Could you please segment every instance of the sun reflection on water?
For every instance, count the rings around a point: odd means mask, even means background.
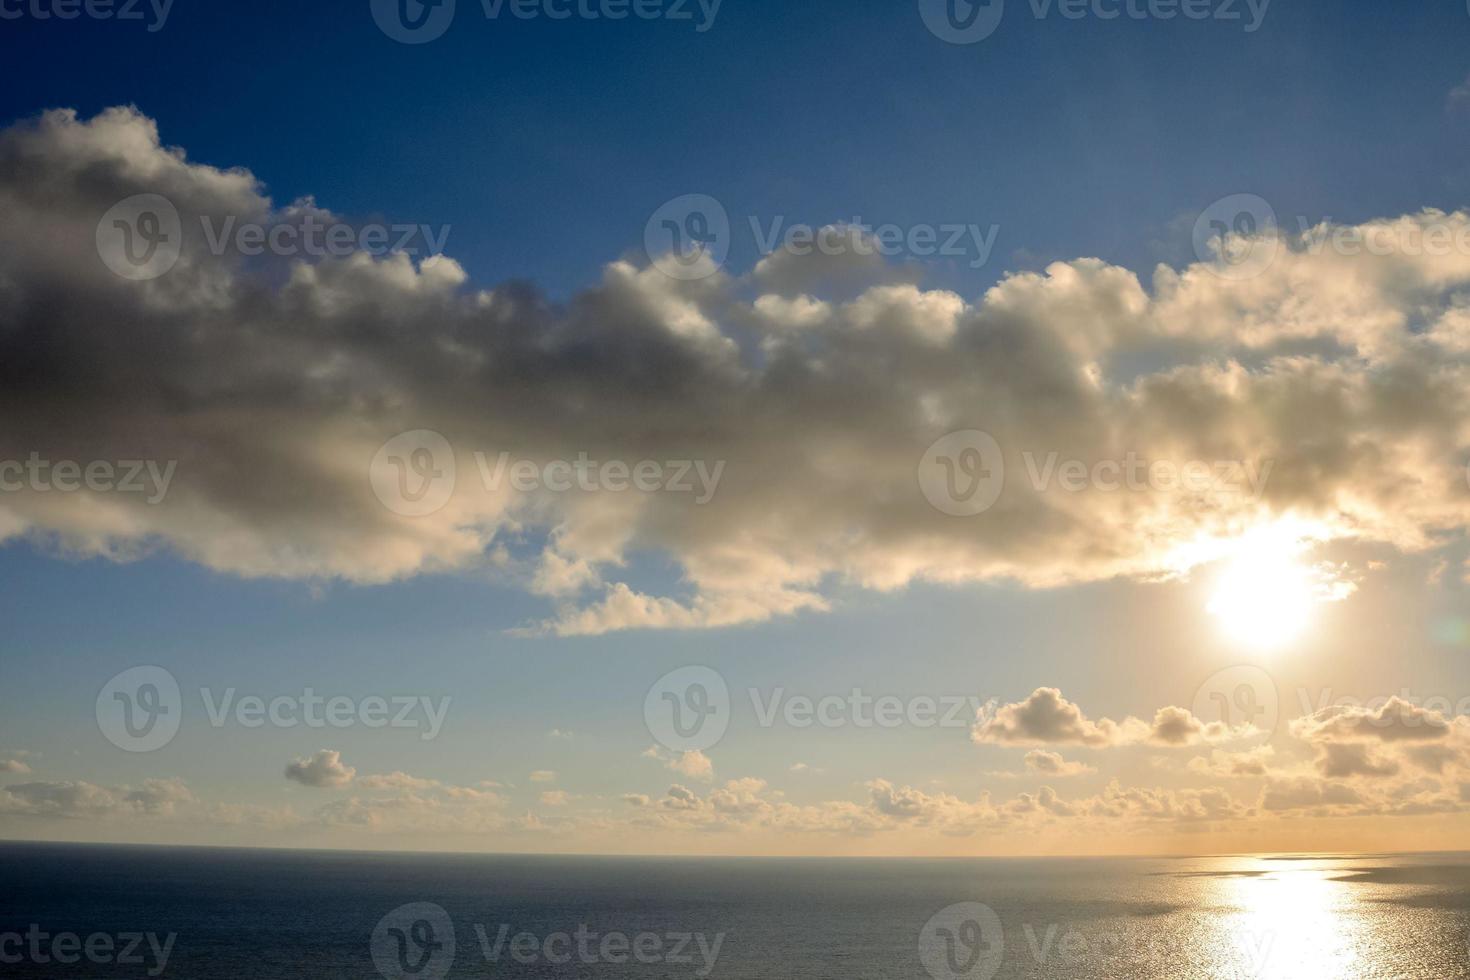
[[[1222,941],[1231,947],[1228,959],[1241,968],[1236,975],[1264,980],[1330,980],[1370,976],[1368,914],[1357,891],[1341,880],[1341,869],[1324,862],[1292,862],[1289,867],[1263,859],[1258,869],[1219,879],[1220,904],[1236,909],[1221,923]]]

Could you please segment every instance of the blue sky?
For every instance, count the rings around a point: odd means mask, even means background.
[[[749,301],[758,254],[748,222],[999,225],[995,254],[981,269],[944,257],[917,265],[922,285],[974,304],[1003,276],[1089,256],[1137,273],[1148,290],[1155,264],[1191,265],[1191,225],[1204,207],[1232,193],[1259,194],[1293,231],[1298,218],[1351,224],[1464,205],[1470,191],[1469,116],[1450,96],[1470,72],[1470,13],[1459,2],[1401,5],[1274,0],[1257,32],[1227,22],[1035,19],[1025,0],[1013,0],[996,35],[974,46],[941,43],[910,3],[725,1],[707,32],[687,22],[489,21],[467,0],[443,38],[417,47],[393,42],[375,26],[367,5],[177,4],[159,32],[120,22],[1,20],[0,122],[65,107],[88,119],[112,106],[133,105],[194,163],[250,169],[278,208],[306,196],[341,216],[451,226],[447,250],[477,289],[528,279],[558,303],[597,283],[619,257],[642,267],[643,224],[663,202],[690,192],[716,197],[732,218],[731,295]],[[1161,585],[1133,566],[1051,589],[1019,559],[942,586],[943,567],[881,589],[863,587],[909,553],[814,563],[813,578],[781,583],[818,592],[829,608],[714,629],[613,631],[589,637],[521,637],[510,631],[552,616],[557,603],[498,567],[418,565],[384,585],[363,574],[248,574],[225,558],[189,560],[183,540],[155,527],[150,556],[120,563],[55,542],[71,528],[28,513],[37,534],[0,541],[5,688],[0,751],[43,779],[125,788],[163,777],[185,780],[196,800],[312,811],[324,791],[282,780],[285,763],[330,748],[362,774],[399,772],[463,788],[495,781],[507,812],[542,811],[541,792],[563,790],[580,800],[593,824],[547,841],[518,826],[452,842],[491,849],[650,849],[658,834],[620,836],[597,823],[628,794],[654,797],[690,776],[648,757],[643,695],[664,673],[690,663],[716,667],[737,690],[957,695],[1015,705],[1039,688],[1058,687],[1094,717],[1150,719],[1159,706],[1188,705],[1214,672],[1243,661],[1266,663],[1293,709],[1299,692],[1470,694],[1470,666],[1458,619],[1466,588],[1453,570],[1464,560],[1463,529],[1435,522],[1425,540],[1361,522],[1313,540],[1356,594],[1322,608],[1315,631],[1278,660],[1233,648],[1203,613],[1217,566]],[[762,730],[737,692],[733,733],[715,750],[715,785],[752,776],[800,807],[865,796],[879,778],[966,800],[1040,790],[1013,750],[961,731]],[[427,743],[406,732],[210,729],[196,694],[200,687],[253,693],[412,694],[454,698],[445,734]],[[93,700],[110,676],[138,663],[165,666],[185,690],[184,736],[154,754],[123,754],[97,736]],[[341,845],[329,825],[258,829],[204,822],[158,830],[90,821],[83,825],[10,819],[0,833]],[[706,586],[675,534],[606,563],[636,589],[689,601]],[[1083,778],[1090,794],[1117,778],[1204,792],[1133,744],[1125,761]],[[697,850],[801,850],[779,834],[736,843],[693,836],[677,846]],[[856,838],[815,849],[942,851],[947,842]],[[1462,308],[1465,283],[1446,278],[1435,311]],[[533,555],[556,542],[544,525],[517,539]],[[1074,408],[1037,384],[1037,415]],[[1315,436],[1286,425],[1280,445],[1311,449]],[[1080,567],[1107,551],[1067,537]],[[1084,848],[1087,841],[1048,836],[1028,848]],[[396,830],[387,845],[433,846]],[[1330,832],[1300,824],[1277,841]],[[1442,790],[1470,800],[1470,779]],[[1321,513],[1351,508],[1324,493]],[[886,544],[905,533],[895,526],[872,534]],[[1200,362],[1239,353],[1225,342]],[[316,546],[303,520],[301,553]],[[1256,831],[1218,838],[1238,846]]]
[[[1456,154],[1468,124],[1445,115],[1445,95],[1463,80],[1470,15],[1455,2],[1390,6],[1358,0],[1330,5],[1275,0],[1256,33],[1226,22],[1036,19],[1016,0],[995,36],[970,47],[937,43],[912,4],[725,2],[711,31],[662,21],[488,21],[467,2],[444,37],[419,47],[396,44],[377,30],[366,6],[265,8],[176,3],[162,31],[116,22],[15,22],[0,113],[11,119],[60,105],[87,113],[131,102],[159,121],[166,138],[203,163],[250,166],[280,204],[309,193],[337,212],[453,226],[449,249],[480,283],[524,276],[565,295],[593,279],[604,262],[640,244],[643,221],[661,202],[683,193],[710,193],[736,215],[821,224],[860,216],[871,222],[1000,224],[996,258],[984,270],[933,269],[934,280],[973,294],[1005,271],[1088,254],[1146,271],[1157,261],[1184,259],[1176,219],[1241,189],[1267,198],[1281,214],[1352,221],[1463,202],[1470,176]],[[753,262],[751,235],[736,237],[735,266]]]

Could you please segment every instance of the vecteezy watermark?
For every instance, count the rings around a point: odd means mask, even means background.
[[[1123,19],[1136,21],[1185,19],[1199,21],[1211,20],[1242,25],[1245,33],[1253,33],[1261,27],[1272,0],[1027,0],[1031,14],[1038,21],[1055,16],[1070,20],[1094,19],[1104,21]],[[918,0],[921,18],[931,33],[945,42],[958,45],[978,43],[994,34],[1003,19],[1006,0]]]
[[[93,20],[112,20],[128,22],[147,22],[147,32],[154,33],[165,27],[174,0],[0,0],[0,20],[30,19],[39,21],[56,20],[69,21],[84,17]]]
[[[1279,723],[1280,701],[1278,688],[1272,676],[1261,667],[1245,664],[1222,669],[1209,677],[1198,687],[1192,702],[1192,713],[1205,723],[1219,722],[1233,729],[1251,726],[1265,734],[1274,733]]]
[[[1245,496],[1253,500],[1260,498],[1276,462],[1269,459],[1259,463],[1247,460],[1189,460],[1151,459],[1130,450],[1121,457],[1094,460],[1062,459],[1059,453],[1052,452],[1043,457],[1028,451],[1021,454],[1032,487],[1038,492],[1047,492],[1054,488],[1071,493],[1090,491],[1108,493],[1121,491]]]
[[[877,694],[855,687],[841,694],[812,695],[788,692],[784,687],[766,689],[751,687],[746,689],[757,726],[769,729],[781,724],[796,730],[816,728],[898,729],[971,728],[985,700],[971,695],[909,695]],[[727,680],[716,670],[702,666],[688,666],[669,672],[653,684],[646,695],[644,705],[645,724],[659,745],[675,752],[701,751],[713,747],[725,736],[732,717],[732,699]]]
[[[763,257],[781,251],[798,256],[822,255],[826,256],[859,255],[965,258],[972,269],[988,264],[1001,226],[970,223],[869,224],[860,217],[820,227],[787,221],[785,215],[767,218],[751,215],[747,220],[756,252]],[[734,238],[728,213],[721,202],[705,194],[686,194],[663,203],[646,221],[644,233],[644,247],[654,267],[675,279],[690,280],[711,276],[724,265]]]
[[[564,21],[574,19],[586,21],[621,21],[629,19],[648,21],[691,22],[697,33],[705,33],[713,27],[723,0],[479,0],[484,18],[489,21],[504,19]],[[441,38],[454,22],[457,0],[370,0],[372,16],[381,31],[392,40],[406,44],[424,44]]]
[[[233,254],[248,258],[269,254],[280,257],[344,258],[361,253],[376,256],[399,253],[410,256],[443,254],[452,227],[405,223],[369,223],[358,225],[336,220],[326,221],[319,213],[282,213],[270,222],[242,221],[238,215],[199,215],[204,248],[215,257]],[[176,207],[163,195],[149,193],[131,196],[110,208],[98,223],[95,239],[99,258],[117,275],[135,281],[155,280],[172,270],[183,255],[183,224]]]
[[[794,729],[823,728],[896,729],[906,727],[923,729],[938,728],[972,728],[985,700],[972,695],[915,696],[875,695],[856,687],[841,695],[831,694],[814,697],[802,694],[788,695],[784,688],[762,691],[753,687],[748,690],[759,727],[771,728],[779,721]]]
[[[182,714],[182,697],[176,679],[164,668],[156,666],[139,666],[119,673],[102,688],[96,699],[95,712],[100,731],[111,743],[124,751],[142,753],[159,749],[171,742],[179,730]]]
[[[1283,227],[1272,204],[1255,194],[1233,194],[1213,203],[1200,214],[1193,228],[1193,247],[1197,259],[1216,275],[1231,280],[1253,279],[1271,268],[1288,249],[1312,257],[1328,254],[1346,257],[1431,257],[1470,256],[1470,224],[1457,215],[1432,212],[1388,222],[1370,222],[1359,226],[1334,223],[1330,216],[1315,220],[1301,215],[1295,216],[1293,230]]]
[[[933,507],[951,516],[964,517],[976,516],[988,510],[998,502],[1004,490],[1006,467],[1002,449],[994,436],[979,430],[962,430],[945,435],[931,445],[919,462],[917,473],[921,492]]]
[[[389,980],[412,977],[424,980],[441,980],[452,967],[456,954],[456,939],[454,925],[448,913],[438,904],[418,902],[401,906],[387,913],[374,928],[370,942],[371,957],[379,973]]]
[[[355,225],[339,221],[324,221],[319,215],[307,213],[296,220],[283,220],[265,224],[258,222],[240,222],[237,216],[200,216],[206,244],[211,254],[219,256],[231,251],[248,258],[268,253],[284,257],[303,255],[315,258],[344,258],[359,253],[377,256],[400,253],[409,256],[442,254],[452,229],[449,225],[434,226],[410,223],[370,223]]]
[[[163,975],[178,937],[176,933],[170,932],[161,937],[153,932],[96,932],[84,935],[66,931],[53,933],[43,930],[39,924],[31,923],[25,932],[0,932],[0,964],[12,966],[23,964],[41,966],[78,964],[84,962],[93,966],[143,967],[149,977]]]
[[[919,959],[933,980],[989,980],[997,975],[1006,958],[1007,932],[995,910],[985,904],[970,902],[949,906],[932,916],[921,930],[918,946]],[[1010,929],[1013,941],[1017,932],[1025,939],[1024,948],[1011,945],[1021,963],[1028,957],[1048,975],[1126,975],[1118,970],[1137,961],[1137,937],[1131,933],[1074,926],[1059,922],[1028,923]],[[1221,954],[1244,968],[1243,976],[1260,977],[1267,968],[1275,942],[1274,933],[1257,934],[1247,929],[1230,932]],[[1032,971],[1021,968],[1029,977]]]
[[[484,491],[493,495],[506,486],[518,493],[666,493],[691,495],[696,506],[707,504],[716,493],[726,465],[724,460],[682,459],[644,460],[598,459],[584,451],[571,458],[545,459],[516,458],[506,450],[493,455],[477,450],[471,454]],[[431,430],[414,430],[397,435],[379,447],[369,466],[369,480],[374,493],[384,506],[401,516],[420,517],[435,513],[449,503],[457,486],[459,467],[455,450],[444,436]]]
[[[120,277],[136,281],[154,280],[172,269],[181,256],[183,239],[181,218],[172,202],[159,194],[138,194],[123,200],[108,210],[99,221],[95,235],[96,249],[104,264]]]
[[[731,719],[731,700],[727,682],[719,672],[705,666],[687,666],[666,674],[652,685],[646,695],[644,705],[645,722],[650,733],[659,744],[675,752],[703,751],[716,745],[725,735]]]
[[[989,980],[996,975],[1003,961],[1005,949],[1004,929],[997,913],[987,905],[971,902],[954,904],[939,911],[925,923],[918,940],[918,956],[926,971],[935,980]]]
[[[350,697],[345,695],[323,696],[309,686],[298,694],[242,694],[233,686],[217,691],[202,686],[198,691],[209,726],[220,730],[232,724],[247,730],[266,728],[342,729],[356,727],[418,731],[423,742],[435,739],[442,730],[452,704],[452,698],[420,695]],[[155,751],[167,745],[179,733],[185,702],[176,679],[165,667],[139,666],[116,675],[103,688],[96,699],[96,715],[100,731],[112,744],[126,751],[140,753]]]
[[[42,493],[74,493],[84,490],[95,493],[141,494],[147,504],[156,505],[165,499],[178,465],[176,459],[163,462],[152,460],[95,460],[91,461],[63,460],[52,461],[33,451],[25,460],[0,460],[0,494],[25,492]]]
[[[542,934],[517,930],[506,922],[490,928],[481,922],[472,924],[479,951],[488,964],[544,965],[547,969],[577,963],[585,966],[637,964],[693,967],[693,976],[708,977],[714,970],[727,935],[723,932],[710,936],[703,932],[597,931],[584,922],[569,931],[555,931]],[[392,910],[376,925],[371,938],[371,956],[380,974],[389,980],[410,977],[438,980],[447,975],[454,963],[457,951],[455,923],[440,905],[420,901]]]
[[[1214,202],[1200,214],[1195,223],[1192,236],[1194,252],[1199,261],[1221,278],[1233,280],[1249,279],[1261,274],[1274,263],[1282,247],[1274,208],[1261,197],[1251,194],[1233,194]]]
[[[1117,457],[1087,459],[1065,458],[1057,450],[1042,454],[1028,450],[1020,454],[1028,484],[1034,492],[1096,493],[1145,492],[1237,497],[1259,499],[1274,468],[1274,461],[1156,459],[1132,450]],[[932,506],[950,516],[972,517],[990,510],[1000,499],[1006,487],[1007,464],[1000,444],[991,434],[978,430],[962,430],[942,436],[927,449],[916,466],[920,491]]]
[[[694,977],[709,977],[714,970],[727,935],[723,932],[710,936],[702,932],[640,932],[633,934],[616,930],[598,933],[582,922],[572,932],[560,931],[540,935],[523,931],[512,934],[510,924],[500,924],[492,938],[486,926],[477,923],[474,927],[480,950],[487,963],[498,964],[509,961],[524,965],[546,964],[552,967],[576,963],[588,966],[602,964],[620,965],[632,963],[647,965],[692,966]]]

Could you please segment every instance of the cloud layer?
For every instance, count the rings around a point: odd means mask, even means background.
[[[200,165],[162,144],[153,122],[133,109],[112,109],[88,121],[58,110],[0,134],[0,459],[176,462],[166,496],[26,487],[0,494],[0,538],[28,535],[73,551],[125,559],[162,546],[210,568],[238,575],[380,583],[434,571],[490,567],[554,602],[554,613],[529,631],[587,635],[616,629],[720,627],[825,607],[834,582],[887,590],[917,581],[970,582],[1006,577],[1036,586],[1109,577],[1173,575],[1211,557],[1240,530],[1290,513],[1320,536],[1428,550],[1470,517],[1465,465],[1470,439],[1470,253],[1428,254],[1409,245],[1430,224],[1470,232],[1466,215],[1429,212],[1373,223],[1369,229],[1404,248],[1354,256],[1296,241],[1257,277],[1233,280],[1209,265],[1157,269],[1148,289],[1132,271],[1085,258],[1006,278],[975,301],[915,285],[868,256],[812,261],[781,252],[746,276],[674,281],[641,259],[610,262],[601,281],[560,305],[523,283],[476,290],[452,258],[250,256],[211,246],[207,232],[229,220],[288,225],[331,216],[309,200],[277,205],[249,171]],[[700,463],[725,466],[711,499],[669,490],[487,486],[475,453],[535,462]],[[916,474],[928,447],[946,434],[972,428],[994,435],[1005,460],[1005,487],[988,513],[959,519],[929,504]],[[98,222],[115,204],[137,194],[161,194],[179,211],[182,257],[164,276],[143,282],[118,277],[98,258]],[[457,482],[441,508],[417,517],[384,505],[369,478],[381,446],[402,432],[439,432],[453,449]],[[1270,475],[1258,491],[1212,484],[1111,488],[1106,466],[1131,457],[1148,462],[1236,463]],[[632,553],[668,555],[687,583],[679,595],[647,595],[620,577]],[[1049,459],[1082,461],[1094,477],[1078,490],[1042,478]]]

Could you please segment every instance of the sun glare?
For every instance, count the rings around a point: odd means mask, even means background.
[[[1239,643],[1262,651],[1278,650],[1298,640],[1309,628],[1321,599],[1315,571],[1300,558],[1307,544],[1295,536],[1272,529],[1250,534],[1241,540],[1233,558],[1221,573],[1207,610],[1216,617],[1225,633]]]

